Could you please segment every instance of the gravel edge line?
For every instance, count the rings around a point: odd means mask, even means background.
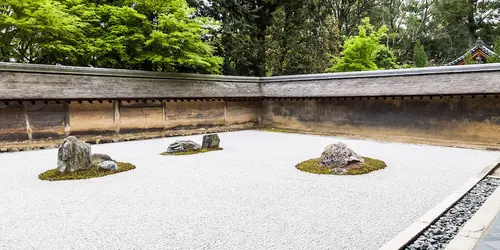
[[[480,208],[488,198],[500,185],[500,179],[490,177],[486,177],[475,185],[473,189],[471,190],[443,215],[435,222],[430,225],[426,230],[419,235],[417,239],[405,248],[406,250],[429,249],[444,249],[458,233],[462,228],[473,216]]]
[[[474,215],[463,227],[447,246],[444,250],[468,250],[477,249],[474,247],[478,247],[482,240],[488,233],[492,226],[494,225],[496,217],[499,215],[500,209],[500,188],[497,188],[496,190],[481,207]]]
[[[390,250],[403,249],[417,239],[419,235],[423,233],[428,227],[436,221],[452,207],[466,194],[477,184],[497,168],[500,167],[500,158],[486,167],[474,177],[467,181],[460,187],[414,222],[408,227],[396,235],[396,236],[379,248],[379,250]]]

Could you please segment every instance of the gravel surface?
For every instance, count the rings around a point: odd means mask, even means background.
[[[426,249],[433,250],[444,249],[448,244],[465,224],[477,211],[487,199],[500,185],[500,179],[488,177],[477,184],[456,204],[437,221],[432,225],[414,242],[405,249],[412,250]]]
[[[173,141],[182,139],[202,142],[200,136],[129,142],[92,146],[93,152],[109,154],[114,159],[135,164],[137,169],[123,173],[90,180],[51,182],[38,180],[37,175],[45,170],[56,167],[57,150],[48,150],[0,154],[0,249],[377,249],[500,156],[495,152],[346,139],[339,138],[257,131],[220,133],[222,151],[188,156],[160,156]],[[385,169],[363,176],[322,176],[301,172],[293,167],[299,162],[319,156],[326,145],[342,141],[361,155],[384,160],[389,166]]]

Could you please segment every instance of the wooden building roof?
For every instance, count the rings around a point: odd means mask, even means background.
[[[494,52],[492,48],[485,44],[483,40],[479,38],[471,49],[470,49],[464,54],[458,58],[444,66],[464,65],[467,54],[470,54],[473,60],[477,62],[478,64],[485,63],[487,58],[492,56],[496,56],[500,57],[500,55],[498,55]]]

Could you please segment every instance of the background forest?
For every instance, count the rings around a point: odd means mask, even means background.
[[[463,54],[480,38],[500,55],[500,0],[221,0],[141,0],[1,0],[0,5],[0,61],[9,62],[68,65],[146,70],[254,76],[284,75],[314,73],[371,70],[442,65],[455,59]],[[493,57],[490,62],[500,61]]]

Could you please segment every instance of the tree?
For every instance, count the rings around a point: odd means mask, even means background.
[[[324,2],[327,7],[333,14],[337,21],[338,29],[342,35],[350,36],[354,34],[361,20],[369,14],[377,4],[377,0],[324,0]]]
[[[440,20],[445,27],[457,34],[461,33],[467,41],[469,46],[473,45],[476,40],[481,37],[486,41],[491,41],[494,36],[490,31],[490,27],[496,24],[500,15],[500,1],[496,0],[440,0],[436,6],[436,11],[439,11]]]
[[[370,24],[370,18],[364,18],[358,28],[359,32],[358,36],[349,37],[344,43],[340,57],[334,58],[332,67],[326,70],[329,72],[341,72],[358,71],[375,70],[393,68],[397,67],[396,60],[392,51],[380,42],[387,34],[387,29],[384,25],[377,30]]]
[[[467,65],[476,64],[475,60],[473,58],[471,53],[469,52],[467,52],[464,59],[464,64]]]
[[[500,63],[500,36],[496,38],[494,46],[493,45],[494,53],[497,55],[492,56],[487,59],[487,63]]]
[[[329,54],[337,54],[339,47],[339,34],[334,16],[330,14],[321,1],[307,0],[298,0],[284,3],[274,14],[272,25],[267,29],[266,44],[266,67],[269,75],[285,75],[318,73],[331,66]]]
[[[6,0],[0,3],[0,60],[7,61],[33,63],[73,65],[131,69],[208,73],[219,73],[223,58],[214,55],[214,47],[206,41],[210,30],[219,28],[219,24],[209,18],[193,17],[192,13],[196,10],[188,8],[185,0],[158,1],[154,0],[101,0],[32,0],[28,1]]]
[[[428,57],[423,46],[420,42],[418,39],[416,43],[415,42],[413,58],[414,64],[417,67],[427,67],[428,65]]]
[[[53,64],[57,63],[66,64],[74,64],[84,52],[79,47],[84,37],[82,28],[86,25],[79,18],[69,13],[67,6],[59,2],[50,0],[36,0],[28,1],[6,0],[0,3],[0,40],[2,44],[0,46],[0,59],[3,61],[9,61],[25,63],[34,63]]]
[[[463,52],[471,48],[480,36],[484,40],[486,44],[492,44],[495,37],[499,35],[500,30],[498,24],[498,20],[500,12],[500,1],[496,0],[438,0],[431,10],[432,20],[427,28],[427,37],[421,39],[429,53],[437,63],[439,65],[447,63],[455,59],[463,54]]]
[[[83,66],[91,65],[97,67],[113,68],[136,69],[146,69],[143,67],[144,59],[142,56],[145,51],[144,44],[150,28],[145,16],[139,13],[134,8],[109,5],[86,4],[75,6],[70,10],[77,15],[87,24],[84,29],[85,37],[85,42],[80,45],[81,49],[86,52],[79,60],[79,64]]]
[[[195,10],[188,7],[185,0],[172,0],[160,6],[154,7],[144,13],[152,23],[152,31],[147,38],[145,43],[147,51],[141,57],[144,61],[150,63],[153,70],[164,71],[198,72],[205,73],[219,73],[223,59],[213,55],[214,48],[210,45],[204,42],[202,38],[210,33],[208,27],[218,27],[217,23],[210,19],[205,17],[197,17],[193,18],[190,16]],[[143,3],[158,3],[150,0],[147,0]]]
[[[424,41],[426,37],[433,34],[432,31],[428,32],[432,18],[431,8],[436,4],[437,0],[377,0],[377,4],[370,12],[369,16],[373,23],[380,25],[386,25],[388,28],[388,36],[384,39],[384,43],[394,51],[396,57],[402,62],[413,63],[412,53],[412,49],[417,40]]]
[[[224,74],[230,74],[254,76],[267,76],[266,61],[266,35],[267,30],[272,24],[273,13],[282,5],[283,0],[212,0],[205,1],[195,0],[189,0],[192,6],[197,6],[199,15],[211,17],[221,22],[222,26],[220,30],[221,38],[221,45],[220,52],[224,58]]]

